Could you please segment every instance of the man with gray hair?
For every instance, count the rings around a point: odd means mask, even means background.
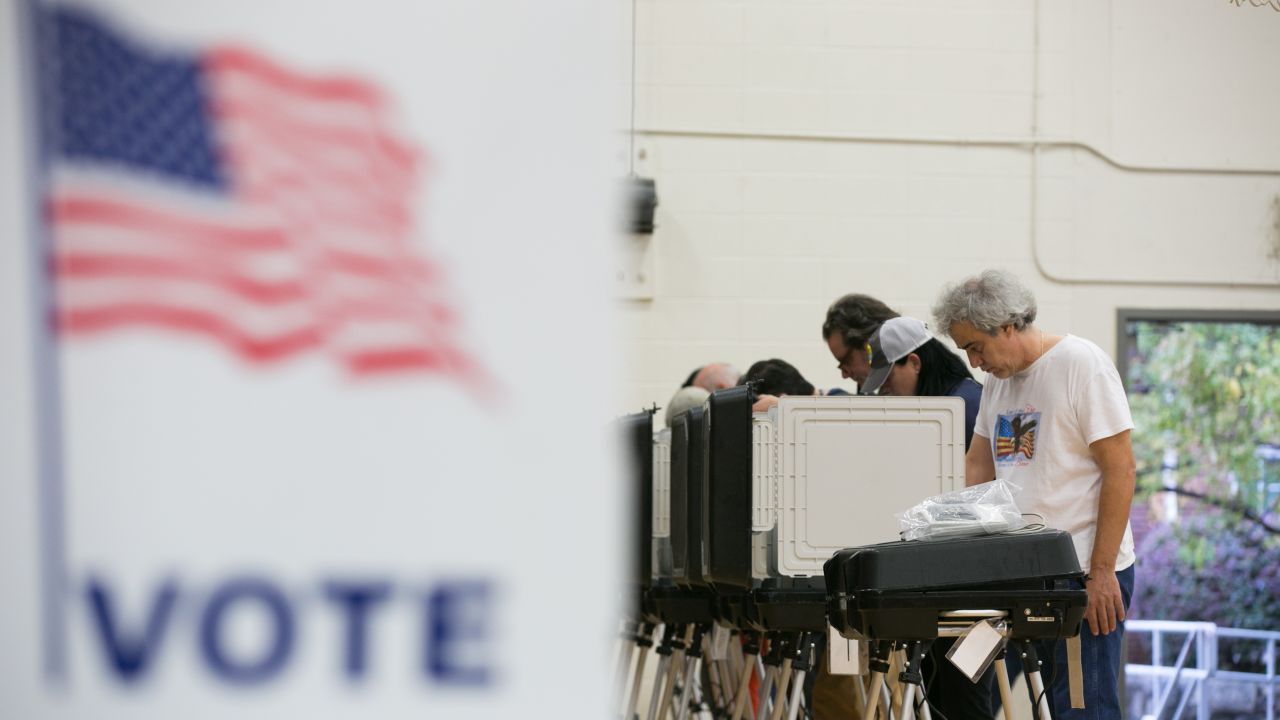
[[[693,386],[702,388],[709,393],[735,386],[739,383],[740,374],[738,370],[728,363],[716,362],[699,367],[692,372],[682,386],[686,388]]]
[[[933,309],[937,327],[947,332],[976,368],[989,372],[965,465],[968,486],[1000,478],[1016,485],[1016,499],[1022,511],[1043,515],[1046,525],[1070,532],[1085,576],[1087,630],[1081,633],[1081,658],[1085,688],[1085,709],[1071,709],[1065,642],[1054,643],[1044,651],[1056,663],[1049,700],[1054,719],[1122,717],[1118,693],[1123,623],[1133,588],[1135,555],[1129,521],[1136,471],[1130,436],[1133,424],[1124,389],[1112,360],[1096,344],[1076,336],[1048,334],[1034,325],[1037,310],[1034,296],[1016,277],[1003,271],[989,270],[944,290]]]

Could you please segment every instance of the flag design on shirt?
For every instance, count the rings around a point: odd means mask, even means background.
[[[418,254],[413,211],[422,155],[390,129],[388,97],[374,84],[346,77],[302,74],[244,47],[213,47],[190,51],[154,48],[121,34],[93,14],[68,6],[38,6],[39,87],[47,181],[43,190],[50,270],[55,281],[54,322],[64,338],[141,328],[170,337],[194,337],[214,342],[250,365],[267,365],[318,352],[355,376],[426,372],[474,381],[477,368],[458,344],[459,321],[440,267]]]
[[[1036,438],[1041,414],[1037,412],[1002,414],[998,416],[995,443],[995,453],[997,462],[1012,462],[1023,464],[1034,459]]]

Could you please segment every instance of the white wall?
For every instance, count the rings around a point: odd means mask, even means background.
[[[649,255],[652,299],[618,301],[625,352],[631,361],[623,382],[626,407],[665,402],[692,367],[719,359],[745,366],[766,356],[787,358],[820,387],[843,384],[819,333],[828,303],[846,292],[866,292],[925,320],[940,286],[989,266],[1017,272],[1038,294],[1043,328],[1085,336],[1112,350],[1117,308],[1280,309],[1280,101],[1272,70],[1280,64],[1280,15],[1247,4],[1172,2],[1155,6],[1094,0],[1036,5],[1029,0],[945,0],[904,4],[885,2],[636,0],[636,170],[658,181],[658,231],[649,239],[628,239]]]

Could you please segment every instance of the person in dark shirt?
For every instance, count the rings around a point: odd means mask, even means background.
[[[983,388],[972,376],[963,360],[930,334],[925,323],[915,318],[905,316],[886,320],[872,336],[869,343],[872,347],[871,370],[859,393],[866,395],[931,396],[961,397],[965,404],[965,445],[967,450],[970,444]]]
[[[798,369],[784,360],[774,358],[759,361],[751,365],[738,384],[751,384],[757,396],[757,400],[752,409],[756,412],[764,412],[777,403],[777,398],[782,396],[849,395],[841,389],[824,390],[819,389],[805,379]]]
[[[963,398],[965,407],[965,446],[967,452],[973,433],[983,387],[974,380],[964,362],[931,334],[923,321],[904,316],[885,321],[869,339],[872,350],[870,372],[860,390],[862,395],[947,396]],[[992,718],[992,699],[991,688],[994,672],[989,668],[977,684],[973,683],[945,657],[955,640],[940,638],[933,643],[922,667],[929,701],[949,718]]]

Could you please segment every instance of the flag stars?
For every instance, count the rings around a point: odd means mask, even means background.
[[[42,63],[42,82],[47,90],[52,88],[62,134],[57,150],[67,157],[136,167],[200,184],[223,188],[226,182],[206,116],[200,69],[196,61],[145,53],[126,45],[74,10],[65,8],[52,12],[52,26],[56,44],[51,62]]]

